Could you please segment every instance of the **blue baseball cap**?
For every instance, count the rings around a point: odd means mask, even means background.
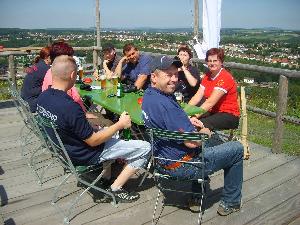
[[[183,64],[182,63],[178,58],[172,58],[168,56],[164,55],[162,56],[155,56],[152,61],[150,65],[150,68],[152,72],[156,70],[157,69],[161,70],[165,70],[169,69],[172,65],[178,68],[182,67]]]

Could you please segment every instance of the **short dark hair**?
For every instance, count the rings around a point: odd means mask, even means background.
[[[124,45],[123,49],[123,53],[125,56],[125,53],[129,51],[133,48],[137,51],[139,49],[132,43],[128,43]]]
[[[106,44],[104,45],[103,45],[102,49],[102,53],[105,54],[107,54],[116,49],[115,48],[112,44]]]
[[[182,45],[178,48],[177,53],[178,55],[181,51],[186,52],[189,54],[190,60],[193,56],[191,49],[186,45]]]
[[[224,53],[224,49],[218,48],[212,48],[210,49],[206,52],[206,56],[205,60],[206,62],[208,61],[208,57],[213,55],[217,55],[217,57],[223,64],[225,56]]]

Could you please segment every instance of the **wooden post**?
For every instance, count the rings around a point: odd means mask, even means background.
[[[241,113],[242,119],[241,136],[241,141],[244,148],[244,159],[247,160],[249,159],[250,155],[250,153],[248,141],[247,139],[248,135],[248,126],[247,117],[246,102],[245,87],[243,86],[241,86],[241,109],[242,115]]]
[[[14,55],[9,55],[8,60],[9,68],[9,72],[10,74],[8,79],[10,79],[15,86],[16,87],[17,87],[16,78],[15,64],[14,61]]]
[[[284,124],[282,118],[285,113],[286,113],[287,109],[287,105],[288,85],[288,80],[286,76],[281,75],[279,81],[279,89],[277,107],[275,122],[275,130],[273,138],[273,143],[272,152],[275,153],[281,153],[282,147],[282,140],[283,136]]]
[[[100,30],[100,3],[99,1],[101,0],[96,0],[96,7],[95,11],[96,21],[96,25],[97,41],[97,45],[95,46],[100,47],[101,47]],[[96,70],[98,65],[99,51],[95,51],[94,49],[93,54],[93,58],[94,70]]]
[[[98,55],[97,50],[94,49],[93,52],[93,66],[94,70],[97,70],[98,66]]]
[[[194,0],[194,37],[196,36],[198,39],[199,35],[198,37],[199,33],[199,4],[198,0]]]

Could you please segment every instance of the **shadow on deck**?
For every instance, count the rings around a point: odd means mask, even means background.
[[[294,224],[300,224],[300,159],[296,157],[290,157],[283,154],[273,155],[270,149],[251,143],[251,159],[244,162],[243,206],[240,212],[222,218],[216,214],[219,199],[223,184],[223,173],[220,172],[211,177],[210,189],[205,200],[205,210],[203,218],[203,224],[238,224]],[[59,165],[54,165],[47,173],[42,188],[38,185],[30,169],[27,165],[27,161],[21,154],[19,135],[23,123],[14,107],[0,107],[0,139],[1,143],[0,152],[0,193],[1,199],[0,222],[7,225],[20,224],[40,225],[45,224],[53,225],[62,224],[63,218],[50,203],[51,197],[55,186],[60,180],[63,172]],[[148,177],[140,191],[141,197],[137,202],[129,204],[121,204],[116,208],[108,203],[93,203],[91,196],[86,195],[75,209],[75,217],[71,220],[71,224],[126,224],[130,225],[151,224],[152,213],[157,192],[152,180]],[[197,214],[181,208],[167,206],[159,223],[176,225],[191,224],[197,224]],[[66,205],[79,189],[74,180],[70,180],[64,189],[68,195],[59,202],[60,206]],[[48,155],[44,154],[39,156],[41,166],[48,159]],[[135,186],[138,180],[133,178],[129,186]],[[37,143],[33,142],[33,146]]]

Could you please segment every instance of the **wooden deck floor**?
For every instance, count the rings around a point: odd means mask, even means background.
[[[282,154],[274,155],[268,149],[251,143],[251,160],[244,162],[243,206],[240,212],[222,218],[216,214],[221,189],[223,185],[223,176],[222,172],[215,174],[211,179],[210,190],[205,201],[205,212],[203,218],[203,224],[238,224],[290,224],[295,225],[300,223],[300,158],[290,157]],[[40,188],[27,164],[27,159],[21,156],[19,134],[23,123],[15,108],[1,108],[0,113],[0,194],[1,198],[0,217],[0,224],[13,225],[13,224],[50,225],[62,224],[62,217],[50,203],[50,199],[56,184],[60,181],[62,170],[58,165],[53,166],[46,174],[46,181]],[[71,224],[119,224],[130,225],[151,224],[152,213],[157,192],[150,177],[145,183],[144,187],[140,189],[141,197],[137,202],[129,204],[121,204],[116,208],[108,203],[94,203],[89,195],[85,195],[83,199],[76,208]],[[176,207],[166,206],[159,224],[164,225],[170,224],[175,225],[196,224],[197,214]],[[64,188],[70,194],[58,203],[63,207],[68,201],[74,197],[78,188],[72,179]],[[39,157],[42,165],[49,156],[45,154]],[[133,179],[131,185],[138,181]],[[36,145],[33,141],[32,146]]]

